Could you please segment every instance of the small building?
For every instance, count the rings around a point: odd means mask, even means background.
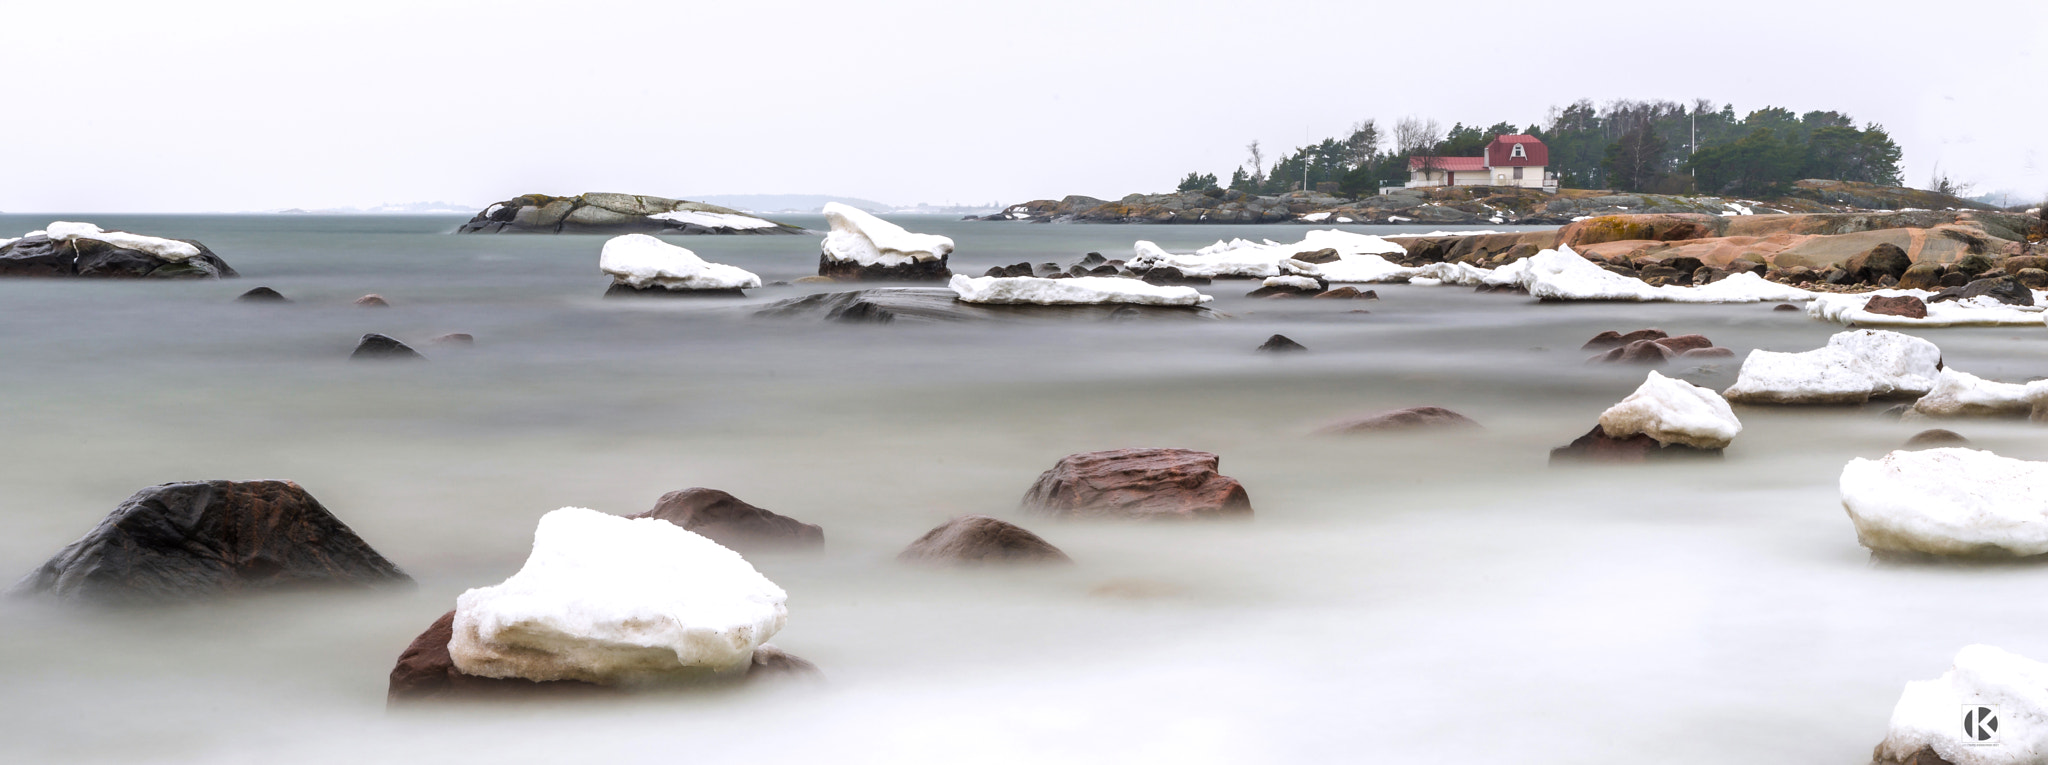
[[[1409,162],[1411,177],[1405,188],[1448,186],[1499,186],[1533,188],[1555,191],[1558,186],[1554,175],[1547,173],[1548,149],[1537,137],[1528,135],[1501,135],[1492,140],[1481,157],[1412,157]]]

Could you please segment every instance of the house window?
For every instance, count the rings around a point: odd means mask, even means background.
[[[1514,180],[1522,180],[1524,176],[1524,168],[1520,166],[1512,167],[1512,176]]]
[[[1525,148],[1523,144],[1517,143],[1511,146],[1510,157],[1514,159],[1522,159],[1526,158]]]

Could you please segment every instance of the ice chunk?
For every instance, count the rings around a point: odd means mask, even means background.
[[[1859,543],[1873,551],[1992,557],[2031,556],[2048,553],[2048,464],[2007,458],[1985,451],[1956,447],[1894,452],[1878,460],[1852,459],[1841,472],[1839,485],[1843,503],[1855,527]]]
[[[1057,279],[1029,277],[969,277],[963,274],[955,274],[948,285],[963,302],[988,304],[1086,305],[1091,304],[1129,304],[1171,306],[1193,306],[1208,302],[1212,299],[1191,287],[1154,285],[1135,279],[1115,277],[1084,277]]]
[[[1265,278],[1261,283],[1261,287],[1285,289],[1296,291],[1315,291],[1320,290],[1322,284],[1312,277],[1293,275],[1286,275]]]
[[[1189,254],[1169,253],[1150,241],[1139,241],[1134,246],[1134,256],[1127,265],[1135,271],[1171,265],[1188,276],[1259,278],[1297,274],[1323,277],[1327,281],[1389,281],[1407,278],[1403,272],[1396,279],[1386,275],[1401,268],[1379,256],[1406,252],[1404,247],[1381,237],[1333,229],[1320,229],[1307,232],[1301,241],[1289,244],[1270,241],[1255,243],[1242,239],[1216,243]],[[1325,249],[1336,250],[1340,260],[1314,265],[1292,260],[1296,254]]]
[[[2017,384],[1988,381],[1971,374],[1949,368],[1941,371],[1930,391],[1916,401],[1912,411],[1920,415],[1940,417],[1979,416],[2027,416],[2034,410],[2036,404],[2048,399],[2048,380]]]
[[[1823,348],[1797,353],[1755,350],[1745,359],[1735,383],[1723,393],[1729,401],[1754,404],[1838,404],[1861,403],[1875,397],[1897,395],[1920,396],[1934,388],[1943,358],[1937,345],[1920,338],[1884,330],[1852,330],[1835,334]]]
[[[866,266],[897,266],[915,262],[942,260],[954,250],[954,241],[944,236],[909,232],[899,226],[842,203],[831,202],[824,205],[824,213],[831,228],[823,243],[823,253],[828,259],[854,262]]]
[[[457,669],[471,675],[541,681],[571,679],[609,685],[635,685],[745,671],[755,649],[782,628],[787,618],[786,594],[736,553],[666,520],[625,518],[574,507],[551,511],[538,522],[532,552],[522,569],[499,585],[468,590],[458,598],[450,652]]]
[[[1723,449],[1741,432],[1742,426],[1725,400],[1714,391],[1650,371],[1642,386],[1625,399],[1603,412],[1599,420],[1602,431],[1610,438],[1623,438],[1640,433],[1647,435],[1662,444],[1676,444],[1703,449]]]
[[[2048,317],[2048,292],[2035,292],[2036,306],[2017,306],[2001,303],[1987,296],[1960,300],[1926,303],[1927,316],[1922,318],[1876,313],[1863,310],[1870,298],[1876,296],[1913,296],[1925,301],[1936,293],[1914,289],[1886,289],[1866,293],[1846,294],[1817,294],[1807,308],[1809,315],[1815,318],[1842,324],[1885,326],[2041,326]]]
[[[1885,737],[1872,756],[1875,762],[1906,763],[1925,747],[1952,765],[2034,765],[2048,760],[2048,665],[1981,643],[1967,646],[1957,653],[1951,668],[1938,679],[1908,682],[1892,713]],[[1978,705],[1992,707],[1998,712],[1992,746],[1966,733],[1964,714]]]
[[[119,231],[106,231],[91,223],[58,221],[52,223],[44,230],[31,232],[26,236],[46,236],[53,240],[68,242],[80,238],[97,240],[125,249],[143,252],[167,261],[180,262],[200,254],[200,249],[196,246],[186,242]]]
[[[706,262],[690,250],[644,234],[629,234],[611,238],[602,248],[599,266],[603,272],[612,276],[615,282],[638,288],[660,287],[672,290],[721,290],[758,288],[763,284],[757,275],[734,266]]]
[[[1579,255],[1566,245],[1555,249],[1542,251],[1515,264],[1521,266],[1508,274],[1497,273],[1486,281],[1491,284],[1512,284],[1524,288],[1533,296],[1543,300],[1656,301],[1696,303],[1731,303],[1773,301],[1804,301],[1813,298],[1813,292],[1769,282],[1752,273],[1737,273],[1711,284],[1697,287],[1671,285],[1653,286],[1639,279],[1610,272]]]

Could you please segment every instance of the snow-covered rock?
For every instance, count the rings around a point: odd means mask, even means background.
[[[1943,361],[1938,346],[1921,338],[1883,330],[1852,330],[1832,335],[1827,346],[1811,351],[1792,353],[1753,350],[1743,363],[1736,382],[1722,394],[1730,401],[1748,404],[1860,404],[1874,397],[1922,395],[1933,389]]]
[[[1286,275],[1265,278],[1261,283],[1261,287],[1279,290],[1300,292],[1321,291],[1322,283],[1311,277],[1295,275]]]
[[[1740,433],[1742,426],[1727,403],[1714,391],[1651,371],[1636,391],[1602,413],[1598,424],[1609,438],[1624,438],[1638,434],[1647,435],[1661,444],[1673,444],[1708,450],[1723,449]]]
[[[1136,271],[1170,266],[1189,276],[1213,278],[1263,278],[1286,275],[1304,275],[1318,277],[1330,282],[1392,281],[1406,278],[1406,273],[1393,274],[1391,270],[1402,269],[1381,256],[1406,252],[1405,248],[1381,237],[1333,229],[1308,231],[1300,242],[1289,244],[1267,240],[1260,244],[1241,239],[1220,241],[1189,254],[1169,253],[1150,241],[1138,241],[1127,267]],[[1311,264],[1294,260],[1295,254],[1334,249],[1340,258],[1331,263]]]
[[[1195,306],[1213,299],[1191,287],[1153,285],[1139,280],[1117,277],[1083,277],[1056,279],[1029,277],[969,277],[963,274],[955,274],[948,285],[964,302],[984,304],[1086,305],[1097,304],[1126,304],[1168,306]]]
[[[944,236],[909,232],[899,226],[842,203],[833,202],[825,204],[824,213],[831,229],[822,243],[819,275],[837,279],[870,280],[937,280],[951,277],[946,263],[954,247],[954,241]]]
[[[1957,653],[1951,668],[1938,679],[1908,682],[1893,711],[1883,740],[1872,756],[1877,765],[1903,765],[1924,749],[1930,749],[1943,760],[1954,765],[2037,765],[2048,760],[2048,665],[1995,647],[1981,644],[1967,646]],[[1996,743],[1986,743],[1966,736],[1963,716],[1969,707],[1989,706],[1997,711]]]
[[[624,285],[635,290],[704,291],[727,292],[761,287],[762,281],[757,275],[734,266],[707,262],[690,250],[644,234],[628,234],[609,239],[602,248],[599,269],[613,277],[614,285]]]
[[[1805,301],[1813,298],[1813,293],[1794,287],[1772,283],[1752,273],[1738,273],[1704,286],[1651,285],[1639,279],[1610,272],[1574,252],[1570,247],[1561,245],[1495,270],[1483,282],[1496,286],[1518,286],[1540,300],[1573,301],[1649,301],[1700,303],[1737,303],[1771,301]]]
[[[123,278],[218,278],[238,275],[225,262],[196,242],[105,230],[91,223],[59,221],[16,238],[0,239],[0,276],[60,276]]]
[[[2048,554],[2048,463],[2004,458],[1990,452],[1957,447],[1893,452],[1878,460],[1853,459],[1843,468],[1839,483],[1843,504],[1854,524],[1859,543],[1873,551],[1940,555],[2006,557]]]
[[[2012,416],[2027,416],[2035,410],[2036,405],[2048,400],[2048,379],[2019,384],[1988,381],[1971,374],[1950,368],[1941,371],[1930,391],[1914,403],[1913,414],[1933,417]]]
[[[1916,289],[1884,289],[1866,293],[1842,294],[1817,293],[1807,307],[1808,314],[1814,318],[1837,323],[1864,326],[2039,326],[2048,320],[2048,292],[2035,292],[2036,306],[2009,305],[1987,296],[1939,302],[1925,302],[1927,315],[1923,318],[1871,312],[1863,309],[1871,298],[1877,296],[1893,297],[1912,296],[1925,301],[1937,293]]]
[[[783,627],[787,617],[786,594],[736,553],[668,521],[650,518],[629,519],[580,508],[563,508],[543,516],[536,530],[532,553],[522,569],[500,585],[469,590],[458,598],[450,651],[457,669],[468,675],[541,681],[572,679],[606,685],[636,685],[744,672],[757,648]]]
[[[593,192],[567,197],[531,193],[489,205],[456,230],[460,233],[645,233],[707,235],[807,234],[801,227],[783,224],[717,205],[645,195]]]

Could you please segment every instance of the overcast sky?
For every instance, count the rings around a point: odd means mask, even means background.
[[[0,123],[1,211],[232,211],[440,200],[477,205],[527,192],[619,191],[670,196],[759,193],[831,193],[895,203],[1016,201],[1078,193],[1102,197],[1167,190],[1190,169],[1228,175],[1253,138],[1277,153],[1369,117],[1431,116],[1443,122],[1528,124],[1575,98],[1706,99],[1752,108],[1831,109],[1886,126],[1904,149],[1908,185],[1925,186],[1936,168],[1982,189],[2048,196],[2048,1],[1926,3],[1666,2],[1073,2],[473,2],[6,2],[0,6],[8,117]]]

